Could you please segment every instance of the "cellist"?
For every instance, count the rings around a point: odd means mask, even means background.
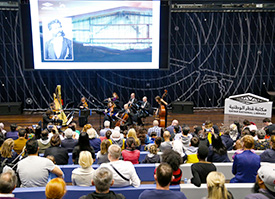
[[[124,108],[118,112],[117,116],[119,119],[117,123],[116,122],[116,126],[120,126],[122,125],[126,126],[134,124],[133,123],[133,118],[134,114],[133,113],[129,107],[129,105],[128,104],[124,104]]]

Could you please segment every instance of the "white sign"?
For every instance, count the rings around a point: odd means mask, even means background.
[[[250,93],[246,93],[246,94],[231,96],[229,98],[225,99],[225,103],[224,114],[243,115],[250,116],[254,116],[271,118],[272,116],[272,103],[274,102],[271,102],[267,99]]]

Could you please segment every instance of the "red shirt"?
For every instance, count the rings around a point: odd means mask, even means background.
[[[123,150],[122,153],[122,154],[124,161],[129,161],[133,163],[131,164],[139,164],[140,151],[138,150],[131,151],[126,149],[127,150]]]

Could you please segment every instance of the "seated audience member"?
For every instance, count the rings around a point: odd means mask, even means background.
[[[209,148],[209,152],[208,156],[207,161],[212,162],[230,162],[230,159],[228,157],[226,148],[222,141],[220,136],[215,134],[212,134],[212,146],[211,144]]]
[[[232,150],[233,148],[234,141],[233,140],[230,136],[229,133],[230,135],[230,130],[229,128],[225,128],[223,134],[221,136],[222,141],[225,145],[227,151]]]
[[[173,139],[170,140],[179,140],[180,139],[182,134],[181,127],[179,125],[175,125],[173,129],[174,135],[175,135]],[[183,127],[186,129],[184,130],[190,132],[190,128],[187,126]]]
[[[55,178],[48,182],[48,184],[46,186],[45,191],[46,199],[62,199],[63,197],[66,193],[66,184],[63,179],[59,178]]]
[[[186,163],[195,163],[199,162],[199,160],[197,156],[198,149],[199,143],[199,139],[196,137],[192,137],[190,143],[190,147],[187,148],[185,152],[187,156],[187,160]]]
[[[14,140],[10,138],[9,138],[5,140],[2,145],[0,153],[1,162],[3,162],[6,158],[6,163],[12,163],[10,162],[16,163],[18,160],[14,162],[13,162],[16,158],[17,157],[17,153],[13,150],[14,144]]]
[[[48,180],[49,174],[49,172],[53,173],[60,177],[64,176],[63,175],[63,172],[56,166],[55,166],[53,162],[46,158],[40,157],[38,155],[38,142],[34,139],[32,139],[27,141],[26,146],[26,151],[28,155],[29,156],[23,159],[18,162],[17,171],[18,174],[21,181],[21,187],[41,187],[46,186]]]
[[[233,123],[233,125],[232,123],[229,127],[230,129],[230,133],[229,134],[231,138],[234,142],[239,139],[239,134],[237,125]]]
[[[37,152],[42,153],[44,154],[45,150],[51,146],[50,141],[49,135],[49,131],[47,130],[43,130],[41,134],[41,138],[38,141],[39,151]]]
[[[50,155],[46,156],[46,158],[52,161],[55,165],[55,167],[56,165],[59,169],[61,168],[57,165],[56,164],[56,162],[54,156]],[[48,182],[49,181],[53,179],[58,177],[56,174],[50,173],[49,174]]]
[[[168,163],[171,167],[173,171],[173,175],[174,177],[172,181],[171,180],[171,185],[176,185],[180,184],[181,179],[182,175],[182,172],[180,168],[179,168],[182,161],[181,157],[179,153],[171,149],[172,150],[167,150],[163,152],[162,157],[162,162],[164,162]]]
[[[69,153],[71,153],[76,145],[77,145],[78,141],[78,140],[71,138],[73,137],[73,133],[72,129],[68,128],[64,131],[65,137],[65,139],[61,141],[61,146],[65,148],[68,152]]]
[[[275,133],[272,132],[275,130],[275,124],[272,124],[271,119],[267,118],[266,117],[263,121],[264,127],[262,128],[266,131],[266,135],[269,136],[270,136]]]
[[[93,128],[91,128],[87,130],[87,133],[89,137],[89,141],[90,145],[94,148],[95,153],[96,153],[101,150],[100,149],[101,140],[98,138],[96,136],[97,133],[96,132]]]
[[[191,165],[191,169],[193,177],[192,179],[191,177],[191,183],[198,187],[200,187],[202,183],[206,183],[206,179],[208,174],[213,171],[216,171],[216,167],[215,165],[211,163],[206,161],[206,159],[208,155],[208,151],[209,151],[207,146],[202,145],[202,146],[199,147],[197,155],[199,162]]]
[[[90,152],[86,151],[82,151],[81,153],[80,151],[79,162],[80,168],[77,168],[72,171],[72,177],[71,175],[72,180],[72,184],[78,186],[90,186],[92,185],[91,182],[93,176],[94,170],[92,167],[93,161],[92,157]]]
[[[151,145],[149,149],[149,153],[147,154],[145,158],[142,162],[143,163],[160,163],[160,157],[157,153],[157,147],[154,143],[153,145]]]
[[[129,161],[133,163],[134,164],[139,164],[140,151],[136,149],[136,142],[134,138],[133,137],[129,137],[126,142],[126,146],[127,146],[125,150],[122,151],[122,156],[124,160],[125,161]]]
[[[113,174],[111,170],[107,168],[98,168],[95,172],[93,176],[92,183],[95,186],[96,190],[96,191],[87,195],[82,196],[78,199],[125,199],[125,197],[121,194],[117,194],[112,191],[109,190],[110,188],[114,183]]]
[[[203,130],[199,130],[198,133],[198,137],[200,141],[199,143],[199,147],[203,145],[209,147],[209,143],[207,135],[209,134],[207,132]]]
[[[270,141],[270,145],[271,149],[267,149],[261,154],[260,155],[261,162],[266,162],[275,163],[275,135],[272,135]]]
[[[209,173],[207,177],[207,186],[208,196],[201,199],[233,199],[233,195],[229,192],[225,186],[225,177],[222,173],[214,171],[210,173]]]
[[[257,131],[257,136],[259,138],[255,141],[255,145],[254,149],[257,150],[265,150],[270,148],[269,142],[266,138],[265,140],[266,133],[265,130],[261,129]]]
[[[154,144],[155,140],[157,137],[157,136],[156,132],[152,132],[150,137],[149,135],[148,137],[148,133],[146,136],[146,143],[147,145]]]
[[[77,122],[73,120],[69,125],[69,129],[70,127],[73,131],[73,137],[74,139],[78,139],[80,134],[80,131],[76,129],[77,127]]]
[[[41,134],[42,130],[41,126],[37,125],[36,126],[35,128],[34,126],[35,139],[37,140],[41,138]]]
[[[135,140],[137,150],[138,149],[140,149],[140,143],[141,145],[140,141],[137,136],[136,131],[134,128],[130,128],[132,129],[129,129],[127,136],[127,138],[133,137]]]
[[[99,131],[101,137],[105,137],[106,135],[105,134],[109,129],[111,132],[110,125],[110,121],[107,120],[103,122],[105,123],[102,125],[104,125],[104,129],[101,129],[100,132]]]
[[[254,140],[252,136],[251,135],[247,135],[242,138],[243,147],[244,151],[240,154],[238,154],[235,156],[232,168],[232,173],[236,176],[229,181],[232,183],[254,183],[256,179],[257,172],[260,166],[260,157],[256,154],[255,154],[250,150],[254,148]]]
[[[12,191],[16,188],[17,182],[17,177],[14,171],[13,170],[9,170],[5,172],[0,174],[0,198],[12,199],[16,199],[12,193]]]
[[[160,199],[158,198],[165,199],[172,199],[170,198],[177,199],[187,199],[184,193],[183,193],[179,191],[173,191],[169,190],[169,188],[170,184],[173,179],[173,171],[170,165],[166,163],[162,163],[157,167],[156,171],[156,175],[155,173],[154,176],[156,183],[156,190],[146,190],[141,193],[139,197],[139,199]]]
[[[47,110],[45,114],[43,114],[43,129],[46,129],[49,123],[59,123],[57,124],[62,125],[62,122],[64,122],[56,117],[58,116],[53,114],[55,113],[51,110]]]
[[[245,199],[274,199],[275,197],[275,188],[274,184],[275,180],[275,169],[273,165],[265,165],[261,166],[256,177],[256,181],[254,187],[254,193],[250,194],[245,197]]]
[[[153,123],[153,127],[149,128],[148,131],[148,136],[152,137],[151,136],[151,133],[154,132],[156,132],[157,137],[161,137],[161,127],[158,126],[159,124],[158,120],[154,120]]]
[[[132,163],[128,161],[118,160],[121,156],[121,149],[118,145],[114,144],[109,147],[108,152],[108,159],[111,161],[108,163],[104,163],[100,165],[100,168],[105,167],[106,167],[112,171],[114,179],[114,187],[122,187],[131,185],[135,187],[139,187],[140,185],[140,180]]]
[[[108,155],[108,149],[111,144],[109,141],[110,140],[105,139],[107,140],[104,140],[102,141],[100,146],[101,150],[97,153],[97,164],[100,164],[109,162]]]
[[[25,135],[26,133],[25,129],[22,128],[18,130],[19,139],[18,137],[18,139],[14,141],[14,151],[18,154],[20,154],[25,146],[25,145],[27,141],[27,139],[25,139]]]
[[[5,134],[5,137],[6,139],[11,138],[14,140],[18,139],[18,133],[16,129],[17,129],[17,125],[15,124],[11,124],[10,127],[10,131]]]
[[[179,128],[178,127],[178,131],[176,132],[175,133],[174,128],[175,126],[179,127],[179,125],[179,124],[178,120],[173,120],[170,126],[167,127],[166,130],[169,131],[169,132],[171,136],[171,138],[173,141],[177,133],[182,134],[181,133],[181,129]]]
[[[114,129],[109,140],[111,144],[116,144],[123,150],[125,149],[126,141],[125,139],[121,138],[120,133],[119,131],[115,130]]]
[[[165,151],[167,149],[172,149],[172,144],[170,140],[170,132],[168,131],[164,131],[163,138],[164,138],[164,142],[162,142],[159,148],[161,152]]]
[[[0,134],[1,132],[4,136],[6,133],[6,131],[4,129],[4,125],[1,121],[0,126]]]
[[[95,161],[95,153],[93,147],[90,146],[88,134],[84,132],[82,132],[79,137],[78,143],[73,150],[72,155],[72,159],[74,163],[74,164],[78,164],[78,160],[80,152],[83,151],[89,151],[91,154],[94,161]]]
[[[60,146],[61,145],[61,141],[59,135],[56,134],[52,136],[50,141],[51,147],[47,148],[44,153],[44,157],[48,157],[46,156],[50,155],[54,156],[55,160],[57,165],[64,165],[68,164],[68,162],[69,158],[68,153],[66,149]]]
[[[189,135],[190,129],[188,126],[184,126],[186,127],[183,127],[182,132],[181,138],[180,136],[179,139],[181,142],[184,150],[185,150],[189,147],[191,138]]]

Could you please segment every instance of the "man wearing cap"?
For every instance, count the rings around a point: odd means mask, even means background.
[[[130,186],[139,187],[140,185],[140,180],[132,163],[128,161],[119,160],[121,156],[121,149],[118,145],[114,144],[112,144],[108,149],[108,158],[110,162],[108,163],[102,163],[99,168],[106,167],[112,171],[113,175],[114,182],[113,187],[122,187],[132,185]]]
[[[275,167],[271,165],[264,165],[262,166],[261,166],[256,177],[256,181],[254,187],[254,191],[255,193],[247,195],[245,198],[246,199],[275,199]]]
[[[115,130],[114,129],[109,140],[111,144],[116,144],[122,149],[120,150],[124,150],[125,148],[125,139],[121,138],[123,136],[121,136],[119,131]]]

